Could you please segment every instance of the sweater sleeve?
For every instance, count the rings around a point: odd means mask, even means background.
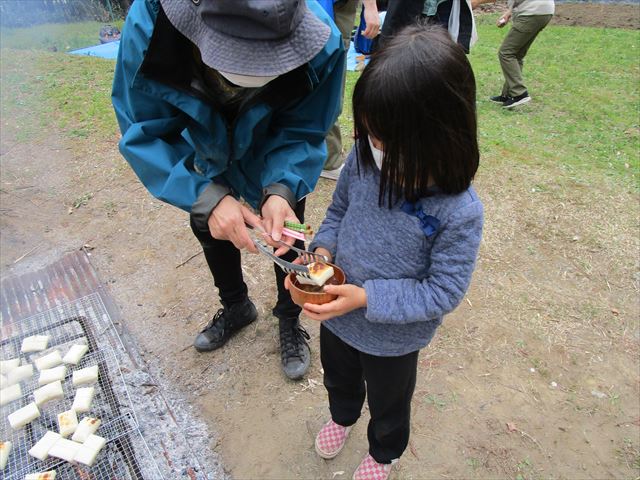
[[[480,200],[469,204],[449,217],[434,241],[431,253],[430,265],[426,279],[420,280],[407,278],[395,279],[379,279],[367,280],[364,285],[367,296],[366,318],[372,323],[403,324],[436,319],[454,310],[462,300],[468,288],[474,268],[481,238],[483,219],[483,210]]]
[[[355,167],[356,159],[354,146],[345,163],[345,166],[337,182],[330,206],[328,207],[326,215],[319,229],[309,247],[310,252],[319,247],[327,248],[335,261],[338,236],[340,225],[348,207],[349,181],[349,177],[355,173]]]

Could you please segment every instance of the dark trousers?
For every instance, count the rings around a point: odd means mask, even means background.
[[[342,426],[352,426],[359,418],[366,393],[371,417],[368,427],[369,454],[379,463],[389,463],[393,460],[399,458],[407,447],[410,431],[410,417],[411,401],[416,381],[418,351],[397,357],[380,357],[361,352],[345,343],[325,327],[321,325],[320,334],[321,360],[324,371],[324,383],[328,393],[330,410],[333,421]]]
[[[221,302],[225,305],[241,302],[248,297],[248,290],[243,278],[240,251],[229,241],[212,238],[210,231],[198,228],[191,218],[191,229],[202,246],[205,258],[213,277],[214,283],[218,289]],[[302,309],[293,302],[288,291],[284,287],[284,281],[286,274],[274,264],[278,294],[278,298],[273,313],[277,318],[290,319],[297,318]],[[305,198],[296,204],[295,213],[299,220],[304,223]],[[292,261],[297,257],[296,253],[290,250],[281,257],[288,261]],[[299,248],[304,248],[303,242],[298,240],[294,245]]]

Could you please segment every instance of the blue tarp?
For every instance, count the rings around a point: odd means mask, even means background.
[[[356,71],[356,66],[358,62],[357,56],[361,59],[365,57],[364,64],[368,63],[368,58],[363,55],[355,51],[354,43],[351,41],[349,49],[347,53],[347,70],[352,71]],[[362,63],[362,60],[359,61]]]
[[[71,54],[91,56],[115,60],[117,57],[120,41],[117,41],[107,43],[84,48],[68,52]],[[357,57],[363,57],[355,51],[353,42],[351,42],[347,57],[347,69],[351,71],[356,71]]]
[[[114,41],[108,43],[97,45],[76,50],[69,52],[71,54],[93,56],[102,58],[111,59],[115,60],[117,57],[120,41]]]

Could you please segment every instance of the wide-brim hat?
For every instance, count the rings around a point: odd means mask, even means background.
[[[317,55],[327,42],[331,29],[307,8],[305,0],[161,0],[161,4],[168,19],[175,28],[197,46],[200,51],[203,63],[214,69],[235,74],[254,76],[270,76],[283,74],[304,64]]]

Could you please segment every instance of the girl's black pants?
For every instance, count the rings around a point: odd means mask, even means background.
[[[324,384],[328,392],[330,411],[334,422],[343,426],[352,426],[359,418],[366,394],[371,418],[368,425],[369,454],[379,463],[388,463],[399,458],[407,447],[410,431],[410,417],[411,401],[415,386],[419,350],[397,357],[383,357],[366,354],[348,345],[322,325],[320,333],[321,359],[324,371]]]

